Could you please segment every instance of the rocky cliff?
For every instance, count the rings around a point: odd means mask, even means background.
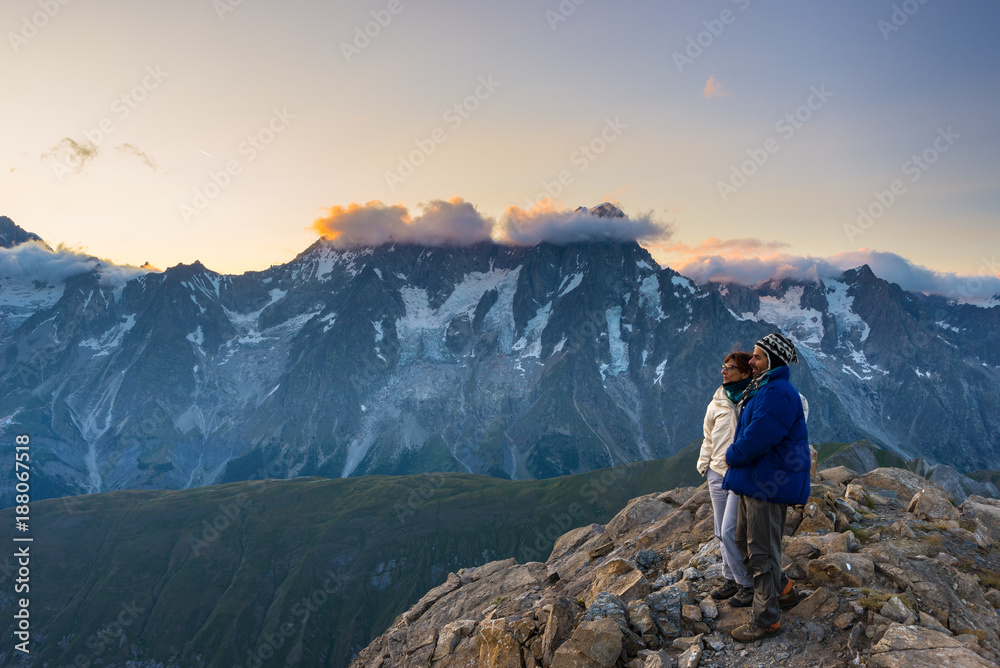
[[[799,602],[783,614],[781,634],[746,646],[733,641],[728,632],[748,620],[750,610],[715,601],[707,593],[721,582],[721,565],[707,485],[637,497],[607,524],[579,527],[559,537],[547,561],[519,564],[513,558],[451,573],[446,582],[428,593],[355,658],[351,668],[427,667],[432,668],[645,668],[713,666],[770,666],[973,667],[997,665],[1000,654],[1000,554],[1000,501],[971,494],[959,506],[943,487],[907,469],[878,468],[862,475],[842,465],[815,473],[809,503],[788,510],[783,566],[798,588]]]

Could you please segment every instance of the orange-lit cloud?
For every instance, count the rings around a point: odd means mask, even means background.
[[[706,82],[703,93],[707,100],[716,97],[725,97],[730,93],[724,90],[713,73]]]
[[[561,244],[594,241],[666,240],[672,231],[671,225],[653,220],[652,215],[602,217],[584,208],[574,210],[557,208],[550,200],[544,200],[528,211],[515,206],[509,208],[500,222],[480,214],[473,205],[458,197],[447,201],[435,200],[424,206],[422,214],[414,217],[403,205],[387,205],[378,201],[329,208],[327,216],[315,220],[311,228],[340,247],[373,246],[391,242],[436,245],[469,245],[494,238],[499,244],[530,245],[542,242]]]
[[[371,201],[363,205],[352,203],[346,207],[334,206],[328,210],[328,215],[314,221],[312,228],[339,247],[373,246],[388,243],[418,243],[430,245],[469,245],[489,239],[494,224],[492,220],[481,215],[473,205],[458,197],[447,201],[435,200],[426,205],[421,215],[412,218],[406,207],[399,205],[386,205],[378,201]]]

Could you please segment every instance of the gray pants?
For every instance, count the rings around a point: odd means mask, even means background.
[[[739,500],[739,495],[722,488],[724,477],[710,468],[706,474],[713,508],[715,537],[720,538],[724,577],[729,580],[735,580],[738,584],[748,587],[753,586],[753,579],[743,562],[743,557],[736,543],[736,529]]]
[[[787,506],[740,495],[736,528],[736,542],[742,554],[743,562],[753,575],[753,584],[755,592],[753,604],[753,622],[759,626],[764,627],[777,623],[780,619],[779,596],[788,583],[788,579],[781,570],[782,542]]]

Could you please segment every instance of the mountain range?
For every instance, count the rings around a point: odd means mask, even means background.
[[[772,280],[755,286],[695,282],[659,264],[636,242],[610,241],[512,246],[486,242],[464,247],[399,244],[344,249],[322,238],[288,263],[240,275],[221,275],[197,263],[126,277],[102,263],[60,280],[0,275],[0,424],[5,431],[31,435],[36,499],[129,488],[174,489],[253,479],[459,471],[512,479],[545,478],[668,456],[700,436],[705,406],[720,381],[719,365],[736,343],[747,349],[763,335],[778,328],[797,342],[802,362],[792,368],[792,381],[809,401],[811,442],[871,440],[907,459],[918,457],[966,472],[1000,469],[1000,310],[905,291],[862,266],[832,278]],[[1,245],[15,249],[41,240],[0,218]],[[617,208],[603,204],[592,215],[620,217]]]

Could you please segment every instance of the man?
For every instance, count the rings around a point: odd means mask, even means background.
[[[807,502],[810,490],[809,474],[811,462],[802,398],[789,381],[789,363],[797,363],[797,354],[794,344],[780,333],[772,333],[757,342],[750,364],[756,370],[754,381],[745,393],[734,441],[724,455],[729,468],[722,485],[740,495],[737,518],[736,539],[744,562],[753,576],[753,619],[732,632],[733,639],[748,643],[780,632],[780,609],[783,603],[794,603],[798,595],[781,569],[781,546],[787,505],[799,505]]]

